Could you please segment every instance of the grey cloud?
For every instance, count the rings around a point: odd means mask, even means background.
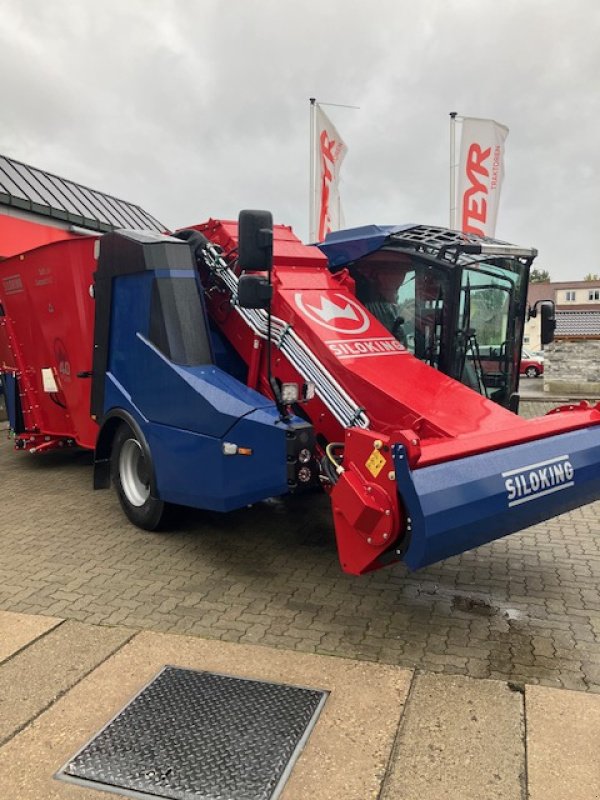
[[[409,221],[448,224],[448,112],[495,118],[508,125],[506,175],[496,235],[541,249],[540,263],[556,278],[577,277],[598,269],[593,234],[600,210],[598,152],[600,52],[600,6],[593,0],[577,0],[569,4],[531,0],[463,0],[414,2],[383,0],[377,2],[260,0],[107,0],[95,4],[62,0],[0,0],[0,152],[139,203],[170,226],[186,225],[212,216],[235,217],[240,207],[270,206],[277,220],[292,225],[303,238],[307,233],[308,159],[308,98],[360,105],[362,110],[327,109],[350,148],[343,170],[343,201],[347,224]]]

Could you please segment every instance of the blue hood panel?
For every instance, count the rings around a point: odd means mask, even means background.
[[[320,250],[324,253],[332,267],[343,266],[383,247],[390,236],[416,227],[414,223],[405,225],[368,225],[329,233],[323,242],[317,244]]]

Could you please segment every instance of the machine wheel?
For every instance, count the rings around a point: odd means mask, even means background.
[[[153,531],[158,529],[166,523],[169,509],[169,505],[151,495],[150,483],[152,467],[139,440],[127,424],[122,424],[117,430],[113,443],[111,459],[111,473],[113,482],[122,507],[129,520],[142,529]]]
[[[538,376],[540,373],[538,369],[534,366],[528,366],[525,371],[525,375],[530,378],[534,378]]]

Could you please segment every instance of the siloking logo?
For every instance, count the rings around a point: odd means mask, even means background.
[[[326,342],[331,352],[340,360],[344,360],[374,356],[398,355],[398,353],[407,353],[406,349],[397,339],[389,337],[373,337],[354,339],[330,340]]]
[[[360,336],[370,330],[373,321],[363,307],[356,301],[340,293],[331,293],[325,294],[313,290],[309,292],[296,292],[295,303],[304,316],[325,329],[333,331],[343,338],[330,339],[323,341],[337,359],[342,360],[370,357],[394,355],[408,351],[395,337],[388,335]],[[376,327],[383,327],[377,323]]]
[[[305,298],[301,292],[295,293],[295,303],[302,313],[312,321],[329,330],[349,335],[355,335],[363,333],[370,327],[370,319],[367,313],[358,302],[340,293],[332,293],[325,295],[316,291],[306,293],[315,297]]]
[[[563,455],[558,457],[504,472],[502,476],[505,480],[505,485],[509,507],[519,505],[552,493],[566,489],[574,485],[575,470],[568,455]]]

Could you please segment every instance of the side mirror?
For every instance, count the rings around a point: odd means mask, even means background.
[[[270,304],[272,296],[272,286],[266,277],[261,276],[251,275],[243,275],[238,279],[237,303],[241,308],[260,309],[268,308]]]
[[[551,301],[544,301],[540,304],[541,320],[541,341],[542,345],[548,344],[554,340],[554,335],[556,326],[555,309],[554,303]]]
[[[239,266],[244,270],[263,270],[270,271],[273,263],[273,224],[272,215],[269,211],[244,210],[239,213],[238,226],[238,248]]]

